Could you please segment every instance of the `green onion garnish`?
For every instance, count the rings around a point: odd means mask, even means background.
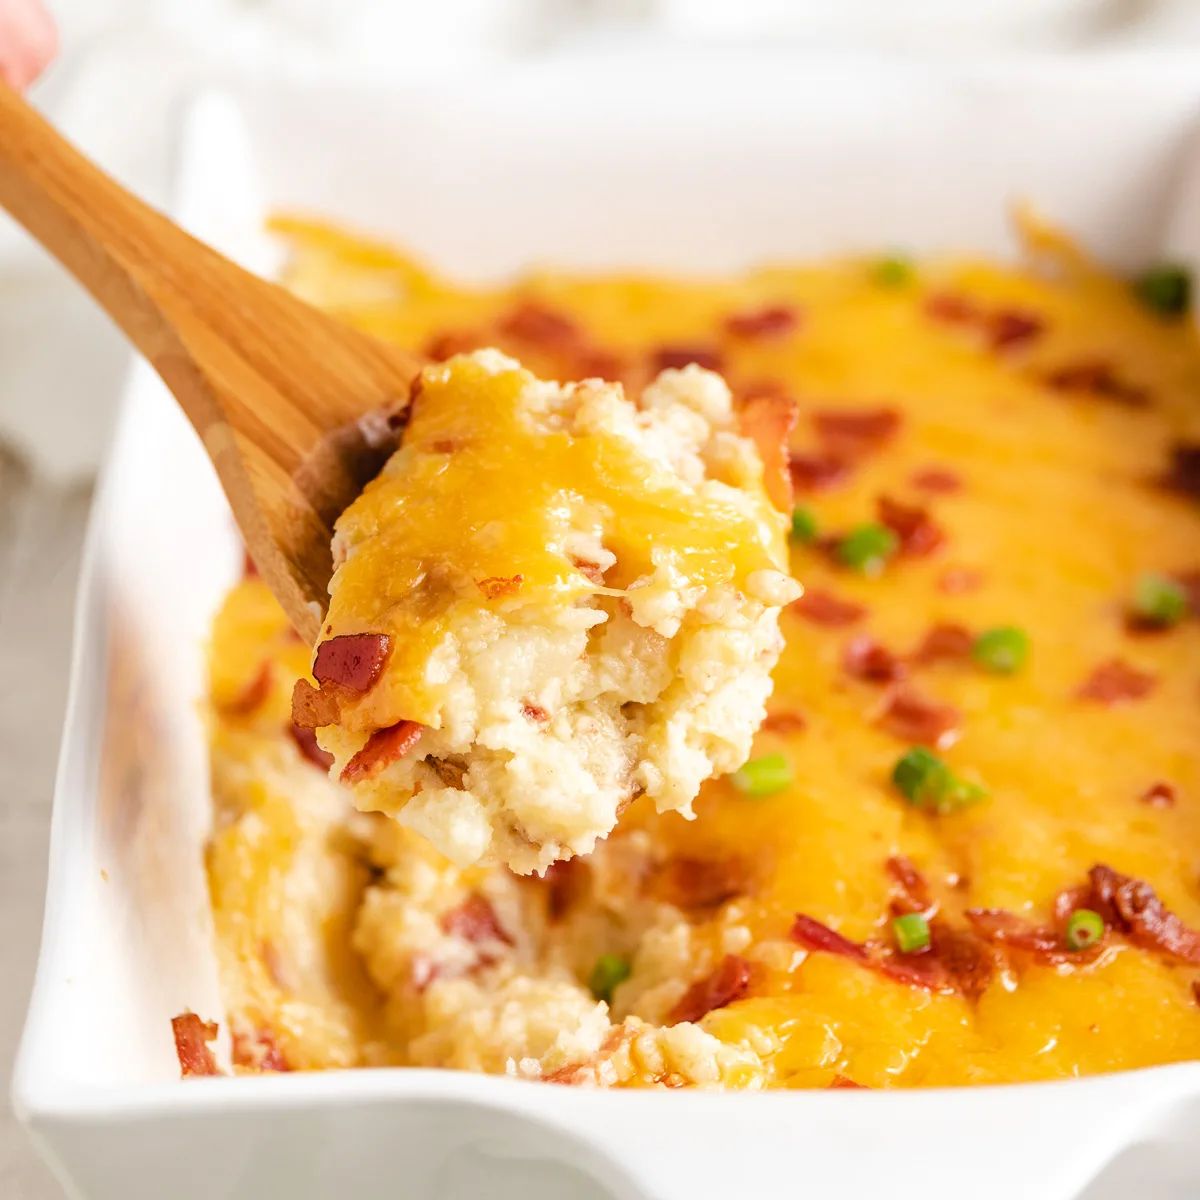
[[[1095,911],[1088,909],[1078,909],[1073,912],[1067,922],[1064,936],[1067,947],[1073,951],[1084,950],[1098,942],[1104,936],[1105,926],[1103,918]]]
[[[912,953],[923,950],[930,945],[930,929],[927,919],[920,913],[909,913],[894,918],[891,922],[892,931],[898,949],[904,953]]]
[[[953,773],[944,761],[924,747],[914,747],[898,760],[893,770],[892,781],[897,790],[914,806],[930,809],[939,814],[945,814],[978,802],[987,796],[987,791],[981,785],[962,779]]]
[[[1186,616],[1190,607],[1188,594],[1184,587],[1174,580],[1159,574],[1147,573],[1140,576],[1134,584],[1133,612],[1142,622],[1162,627],[1175,626]]]
[[[789,759],[783,754],[772,754],[749,760],[731,776],[734,786],[745,795],[761,798],[775,794],[786,789],[792,783],[792,769]]]
[[[617,986],[628,978],[631,972],[631,965],[627,958],[614,954],[603,954],[596,960],[589,978],[589,988],[595,998],[611,1004],[613,992]]]
[[[895,552],[899,543],[897,535],[890,529],[882,525],[866,524],[853,528],[837,542],[836,555],[846,566],[872,577],[879,576],[888,560]]]
[[[792,513],[790,536],[793,541],[805,543],[811,543],[816,539],[818,532],[818,524],[815,516],[810,509],[803,506],[796,506]]]
[[[911,282],[915,276],[915,268],[910,259],[898,254],[892,254],[877,260],[871,269],[871,276],[874,282],[884,287],[895,288],[904,286]]]
[[[1191,279],[1189,271],[1185,267],[1174,264],[1160,264],[1146,270],[1133,281],[1133,289],[1139,300],[1153,312],[1165,317],[1179,317],[1188,313],[1191,302]]]
[[[1028,657],[1029,649],[1028,635],[1018,627],[997,627],[983,632],[976,639],[972,651],[975,661],[986,670],[998,674],[1011,674],[1020,669]]]

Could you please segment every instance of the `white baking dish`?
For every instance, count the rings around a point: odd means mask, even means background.
[[[201,859],[208,817],[205,746],[197,712],[207,623],[241,559],[230,516],[197,442],[155,377],[137,368],[94,514],[78,612],[72,690],[56,793],[50,886],[41,963],[13,1090],[19,1111],[62,1176],[95,1200],[234,1200],[399,1197],[406,1200],[762,1197],[1023,1198],[1182,1197],[1200,1189],[1200,1062],[1066,1084],[912,1093],[826,1092],[747,1095],[600,1093],[446,1072],[387,1070],[179,1082],[168,1018],[186,1007],[221,1020]],[[1154,258],[1168,240],[1187,250],[1192,130],[1200,99],[1200,60],[1008,63],[935,70],[757,58],[641,73],[604,61],[406,87],[375,96],[277,89],[200,98],[187,118],[178,212],[202,234],[269,270],[260,224],[264,202],[325,212],[404,240],[449,272],[478,278],[538,261],[593,268],[626,264],[694,272],[871,247],[1009,249],[1008,203],[1027,197],[1118,264]]]

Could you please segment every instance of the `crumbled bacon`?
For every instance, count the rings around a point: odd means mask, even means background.
[[[1162,478],[1163,485],[1192,499],[1200,499],[1200,443],[1190,442],[1178,442],[1171,449],[1170,463]]]
[[[1174,579],[1186,592],[1190,611],[1193,616],[1200,616],[1200,571],[1188,571],[1176,574]]]
[[[905,505],[883,494],[878,498],[877,509],[880,522],[895,533],[900,543],[899,548],[901,553],[913,557],[922,557],[931,554],[941,546],[945,539],[944,533],[924,508]]]
[[[273,679],[272,663],[268,660],[262,663],[259,670],[251,681],[232,699],[218,705],[222,714],[229,716],[245,716],[253,712],[266,700],[270,693]]]
[[[288,725],[288,732],[302,756],[315,765],[327,771],[334,761],[334,756],[322,748],[318,743],[314,729],[302,726],[293,721]]]
[[[828,1090],[872,1090],[865,1085],[856,1082],[840,1074],[835,1074],[832,1081],[828,1086]]]
[[[752,964],[738,955],[730,954],[725,956],[715,969],[706,977],[692,984],[668,1015],[668,1023],[696,1022],[708,1013],[726,1006],[742,998],[750,988],[754,973]]]
[[[458,937],[475,945],[499,942],[513,946],[513,940],[501,924],[490,901],[479,892],[472,892],[459,906],[444,913],[438,923],[444,934]]]
[[[1008,910],[972,908],[966,911],[965,916],[976,934],[988,942],[1033,955],[1040,961],[1050,963],[1080,961],[1081,952],[1068,951],[1061,941],[1059,933],[1053,928],[1037,926]]]
[[[895,916],[910,913],[929,913],[933,907],[928,882],[907,856],[891,856],[886,861],[885,867],[893,885],[890,908]]]
[[[951,469],[942,467],[927,467],[916,472],[910,477],[912,485],[921,490],[936,494],[952,494],[962,490],[962,478]]]
[[[789,734],[803,732],[808,726],[808,721],[804,714],[795,709],[785,711],[769,711],[764,719],[761,728],[778,734]]]
[[[958,595],[965,594],[978,590],[982,585],[985,578],[981,570],[965,567],[951,567],[942,572],[938,579],[937,584],[939,591],[947,595]]]
[[[938,749],[945,749],[959,738],[962,714],[953,706],[928,699],[907,688],[900,687],[890,691],[878,718],[880,726],[895,737],[910,744],[926,745]]]
[[[234,1064],[267,1072],[286,1072],[291,1069],[273,1033],[269,1028],[247,1029],[234,1028],[231,1035],[232,1043],[231,1056]]]
[[[576,321],[566,314],[533,300],[524,300],[511,310],[500,317],[496,323],[498,331],[503,335],[554,350],[571,349],[580,341],[581,331]]]
[[[887,407],[866,409],[820,410],[811,415],[818,436],[828,454],[834,457],[853,460],[879,450],[896,436],[902,424],[902,415],[897,410]]]
[[[313,675],[319,685],[334,684],[350,692],[364,694],[371,690],[380,677],[390,652],[390,640],[387,635],[374,633],[338,635],[319,643],[313,667]]]
[[[341,782],[349,784],[360,782],[399,759],[416,745],[425,726],[413,721],[402,721],[394,725],[378,730],[372,734],[365,745],[353,756],[342,770],[340,777]]]
[[[951,293],[939,293],[929,296],[924,305],[926,314],[936,320],[952,324],[969,324],[977,322],[981,316],[981,310],[973,300],[959,294]]]
[[[503,596],[516,594],[520,591],[524,578],[522,574],[518,574],[511,577],[490,577],[474,581],[487,600]]]
[[[340,717],[343,695],[336,685],[328,685],[319,689],[303,679],[298,679],[294,686],[292,698],[292,718],[295,725],[307,729],[314,729],[336,723]]]
[[[803,492],[818,492],[828,490],[841,485],[848,479],[852,471],[851,463],[833,454],[812,454],[790,453],[788,463],[789,474],[794,489]]]
[[[764,481],[769,498],[776,507],[784,511],[790,511],[792,499],[792,482],[789,470],[788,447],[790,436],[798,420],[798,407],[792,399],[778,397],[757,397],[748,401],[741,411],[739,421],[742,434],[753,441],[764,465]]]
[[[1200,979],[1192,980],[1191,989],[1194,1001],[1200,1006]]]
[[[673,857],[655,871],[649,882],[651,892],[659,898],[684,909],[710,909],[715,908],[745,893],[749,880],[749,873],[745,863],[738,858],[704,859],[685,857]]]
[[[428,339],[424,347],[424,352],[427,357],[435,362],[442,362],[456,355],[468,353],[488,345],[489,339],[486,334],[476,330],[459,329],[443,331],[433,335]]]
[[[1076,694],[1079,698],[1096,702],[1111,707],[1144,698],[1155,688],[1157,680],[1153,675],[1139,670],[1118,659],[1113,659],[1097,667],[1078,689]]]
[[[622,357],[614,352],[594,346],[584,346],[577,349],[574,355],[572,377],[580,379],[601,379],[607,382],[615,382],[624,381],[629,367]]]
[[[1001,956],[982,939],[969,930],[951,928],[945,922],[934,921],[931,926],[931,952],[954,987],[970,1000],[978,1000],[986,990],[994,976],[1004,963]]]
[[[527,719],[539,724],[545,722],[549,719],[549,715],[545,709],[536,705],[526,703],[522,705],[522,715]]]
[[[856,679],[874,683],[889,683],[898,681],[907,675],[907,666],[900,657],[868,635],[861,635],[854,638],[847,644],[843,656],[843,666],[847,674]]]
[[[865,963],[870,960],[865,946],[851,940],[806,914],[796,913],[790,933],[790,938],[809,952],[823,952],[845,957]]]
[[[723,358],[719,351],[711,347],[669,344],[660,346],[653,352],[651,360],[655,373],[670,369],[680,369],[693,364],[712,371],[721,372],[723,368]]]
[[[1153,784],[1144,791],[1139,798],[1141,802],[1149,806],[1167,808],[1175,806],[1177,795],[1175,787],[1169,783],[1160,781]]]
[[[1087,358],[1061,366],[1048,373],[1044,378],[1045,385],[1053,390],[1070,394],[1088,394],[1135,407],[1143,406],[1149,399],[1146,389],[1123,381],[1118,375],[1112,363],[1098,358]]]
[[[987,319],[986,326],[987,335],[992,348],[999,351],[1021,348],[1038,338],[1045,329],[1045,322],[1042,317],[1029,312],[1015,309],[1000,309],[990,314]]]
[[[771,340],[787,337],[799,327],[799,315],[793,306],[782,304],[776,304],[729,315],[725,321],[726,332],[735,337],[756,340]]]
[[[590,871],[588,864],[579,858],[558,860],[549,866],[542,877],[546,893],[547,917],[552,922],[560,920],[581,897],[586,890]]]
[[[812,623],[828,627],[842,627],[854,624],[864,617],[867,610],[864,606],[856,602],[841,599],[831,593],[819,589],[811,588],[789,606],[790,610]]]
[[[933,626],[926,634],[912,654],[913,661],[920,664],[929,664],[946,661],[954,662],[966,660],[970,657],[975,639],[969,630],[960,624],[944,623]]]
[[[1104,864],[1097,864],[1088,872],[1092,889],[1091,906],[1110,924],[1140,948],[1158,952],[1170,958],[1200,966],[1200,933],[1192,929],[1164,905],[1150,885],[1141,880],[1122,875]]]
[[[197,1076],[215,1076],[221,1074],[213,1054],[207,1043],[214,1041],[218,1034],[218,1025],[213,1022],[206,1022],[193,1012],[187,1011],[172,1018],[171,1022],[177,1056],[182,1077]]]

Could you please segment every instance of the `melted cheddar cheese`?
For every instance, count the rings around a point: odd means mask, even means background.
[[[782,620],[787,644],[754,756],[785,755],[791,781],[757,798],[725,777],[703,788],[692,823],[639,801],[572,878],[516,882],[500,869],[462,874],[401,838],[327,815],[319,838],[338,867],[323,950],[271,981],[260,959],[291,956],[283,897],[305,836],[289,814],[289,779],[333,788],[291,748],[282,709],[236,706],[266,656],[283,677],[304,669],[254,582],[242,584],[219,621],[213,647],[214,757],[219,827],[209,865],[231,1007],[279,1039],[292,1066],[414,1061],[605,1083],[772,1087],[956,1085],[1069,1077],[1200,1057],[1200,754],[1200,623],[1192,613],[1150,632],[1129,621],[1131,598],[1144,573],[1184,578],[1200,569],[1200,511],[1195,498],[1161,483],[1200,436],[1200,347],[1190,321],[1162,318],[1053,234],[1033,228],[1028,265],[938,261],[897,276],[863,260],[760,269],[734,279],[688,280],[539,273],[497,290],[453,286],[391,251],[296,221],[280,223],[296,250],[292,285],[370,332],[438,353],[496,344],[547,377],[576,378],[599,369],[636,390],[662,365],[685,358],[721,368],[736,395],[791,394],[803,415],[791,442],[798,501],[816,522],[817,538],[792,544],[791,572],[809,592]],[[1174,950],[1113,913],[1099,953],[1041,955],[989,942],[990,966],[979,988],[919,986],[792,936],[798,913],[881,956],[894,955],[895,859],[920,871],[944,927],[970,932],[969,910],[1001,910],[1026,930],[1054,931],[1054,899],[1100,864],[1149,885],[1174,921]],[[987,787],[982,801],[941,815],[905,801],[890,776],[916,740],[895,703],[901,693],[946,718],[935,738],[948,768]],[[919,514],[938,536],[889,556],[875,577],[847,567],[836,549],[847,530],[878,521],[881,495]],[[986,671],[969,650],[931,661],[915,652],[935,627],[967,632],[1015,626],[1028,636],[1029,658],[1010,674]],[[540,554],[545,532],[530,526],[496,558],[476,547],[470,571],[501,575],[524,569],[544,587],[573,587],[571,572]],[[546,1042],[534,1018],[511,1051],[487,1005],[522,995],[580,1036]],[[525,470],[496,478],[469,462],[487,482],[455,518],[469,534],[487,520],[489,488],[549,486]],[[868,637],[891,656],[891,681],[876,682],[854,667]],[[628,972],[594,1008],[586,991],[602,954]],[[469,437],[481,429],[451,405],[435,436]],[[1116,661],[1124,686],[1096,685],[1096,670]],[[553,468],[569,477],[602,468],[565,457]],[[501,403],[485,435],[507,437]],[[247,803],[260,811],[258,826],[242,830]],[[530,310],[558,315],[559,325],[527,319]]]

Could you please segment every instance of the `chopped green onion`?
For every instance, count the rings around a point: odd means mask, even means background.
[[[1088,909],[1078,909],[1072,913],[1067,922],[1065,932],[1065,941],[1068,948],[1073,951],[1083,950],[1097,943],[1104,936],[1105,926],[1103,918],[1095,911]]]
[[[890,529],[882,525],[864,524],[852,529],[837,542],[836,554],[845,565],[873,578],[881,573],[888,559],[895,553],[899,543],[897,535]]]
[[[972,653],[975,660],[984,669],[997,674],[1011,674],[1020,669],[1026,661],[1029,651],[1029,636],[1021,629],[1016,627],[998,627],[984,631],[978,636],[973,646]]]
[[[928,920],[920,913],[909,913],[894,918],[891,923],[892,932],[898,949],[904,953],[912,953],[928,948],[931,938]]]
[[[816,539],[818,532],[818,524],[815,516],[810,509],[803,506],[796,506],[792,513],[790,536],[793,541],[805,543],[811,543]]]
[[[1160,574],[1146,573],[1138,578],[1134,586],[1133,608],[1134,614],[1145,623],[1164,627],[1176,625],[1186,616],[1190,606],[1187,590],[1176,581]]]
[[[873,281],[883,287],[894,288],[905,286],[915,278],[915,269],[912,261],[903,255],[893,254],[877,260],[873,266],[871,273]]]
[[[897,790],[914,806],[930,809],[942,815],[970,805],[987,797],[987,790],[980,785],[963,779],[954,774],[943,760],[924,747],[914,747],[898,760],[893,770],[892,781]]]
[[[731,776],[734,786],[745,795],[761,798],[775,794],[786,789],[792,783],[792,769],[789,759],[783,754],[772,754],[749,760]]]
[[[613,954],[603,954],[596,960],[589,978],[589,988],[596,999],[611,1004],[613,992],[617,986],[628,978],[631,972],[631,965],[627,958]]]
[[[1189,271],[1183,266],[1167,263],[1149,268],[1136,278],[1133,283],[1134,292],[1140,301],[1153,312],[1165,317],[1180,317],[1188,312],[1191,304],[1191,279]]]

